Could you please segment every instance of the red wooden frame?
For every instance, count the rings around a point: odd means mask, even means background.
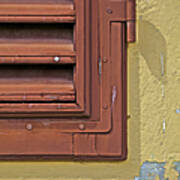
[[[84,102],[85,92],[84,80],[85,74],[85,65],[84,60],[88,61],[89,56],[85,56],[85,51],[83,47],[86,46],[84,40],[86,35],[84,31],[85,25],[85,18],[83,1],[76,3],[76,18],[75,15],[75,11],[73,8],[73,4],[68,1],[65,1],[57,6],[57,4],[41,3],[43,4],[27,4],[23,6],[23,4],[12,4],[13,0],[6,3],[2,3],[2,5],[0,8],[0,15],[2,11],[3,17],[0,16],[0,22],[16,22],[20,23],[24,22],[53,23],[72,23],[76,22],[76,26],[78,26],[78,31],[75,27],[75,32],[74,36],[79,40],[75,42],[76,50],[72,50],[68,44],[63,44],[59,50],[58,46],[54,46],[50,47],[45,45],[41,45],[41,49],[38,44],[37,47],[33,44],[27,44],[30,51],[26,51],[23,45],[19,46],[15,44],[9,48],[10,44],[7,44],[8,49],[4,44],[0,47],[0,63],[3,64],[20,63],[27,64],[41,63],[45,64],[50,63],[57,63],[53,60],[56,56],[61,58],[60,64],[64,64],[75,63],[77,68],[75,77],[76,87],[76,103],[72,104],[58,103],[51,104],[47,103],[31,103],[31,107],[27,104],[0,104],[0,113],[4,116],[9,117],[12,113],[13,116],[22,117],[24,112],[24,116],[27,117],[27,113],[32,113],[30,117],[37,116],[37,114],[33,115],[33,113],[39,112],[38,117],[44,116],[43,112],[57,113],[55,114],[67,112],[67,117],[71,113],[80,113],[79,116],[88,114],[88,108],[86,111],[84,106],[88,107],[89,102]],[[17,99],[21,95],[12,96],[8,96],[12,99]],[[64,97],[65,99],[72,98],[71,92],[68,95]],[[7,9],[6,13],[3,12],[6,7]],[[68,18],[74,19],[69,22]],[[87,74],[89,69],[90,68],[86,68]],[[35,12],[38,13],[36,17]],[[22,8],[25,7],[26,11]],[[17,7],[19,10],[17,13]]]
[[[32,103],[26,104],[0,103],[0,128],[1,132],[0,141],[0,155],[2,159],[33,158],[40,158],[47,159],[51,158],[88,159],[112,159],[125,159],[127,154],[126,124],[127,114],[127,61],[126,56],[127,42],[131,42],[135,41],[135,0],[74,0],[74,5],[75,9],[69,4],[59,6],[60,10],[64,6],[65,10],[59,11],[53,10],[54,6],[42,6],[38,5],[34,11],[31,11],[31,5],[25,7],[30,16],[26,16],[26,12],[22,8],[18,17],[15,5],[9,6],[8,10],[5,14],[6,5],[0,6],[0,22],[53,22],[58,22],[75,23],[75,36],[74,43],[75,51],[69,54],[47,54],[43,56],[22,56],[18,57],[8,56],[0,56],[0,63],[11,64],[16,63],[25,63],[29,64],[36,63],[43,63],[47,64],[52,63],[53,56],[59,55],[63,57],[59,63],[72,64],[76,65],[74,80],[76,83],[76,103]]]

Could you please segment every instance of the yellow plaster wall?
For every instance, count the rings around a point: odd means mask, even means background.
[[[180,0],[137,0],[137,43],[129,45],[129,53],[128,57],[129,67],[129,113],[131,117],[128,121],[128,148],[129,154],[127,160],[122,162],[90,162],[45,162],[0,162],[0,180],[8,179],[13,180],[80,180],[98,179],[117,180],[134,180],[135,176],[139,176],[141,166],[145,161],[160,162],[166,162],[166,170],[165,175],[171,180],[176,180],[177,176],[172,165],[174,161],[180,161],[180,114],[176,114],[176,109],[180,109]],[[163,131],[163,122],[165,128]]]

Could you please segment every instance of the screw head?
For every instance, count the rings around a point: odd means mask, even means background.
[[[105,56],[103,59],[104,64],[105,63],[109,62],[108,61],[108,60]]]
[[[84,124],[80,124],[79,127],[80,130],[85,130],[85,125]]]
[[[28,123],[26,126],[26,129],[30,131],[34,128],[33,127],[32,124]]]
[[[109,8],[105,11],[109,14],[112,14],[113,11],[111,11],[113,10]]]
[[[59,62],[60,61],[60,57],[56,57],[58,56],[54,57],[54,60],[55,62]]]

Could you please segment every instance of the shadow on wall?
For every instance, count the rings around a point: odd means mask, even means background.
[[[147,21],[145,21],[140,18],[138,26],[138,31],[139,29],[138,36],[139,41],[138,45],[140,54],[143,56],[146,61],[149,68],[153,75],[160,81],[165,81],[166,67],[167,52],[166,45],[166,41],[165,39],[161,33],[154,25]]]
[[[167,62],[167,44],[165,38],[157,27],[151,23],[140,18],[139,22],[138,23],[138,47],[139,55],[143,56],[143,57],[147,64],[149,69],[154,77],[159,81],[162,83],[166,83]],[[168,178],[166,179],[164,174],[166,170],[164,166],[165,166],[166,163],[148,162],[144,162],[140,169],[140,173],[139,177],[135,177],[134,180],[154,180],[158,178],[160,180],[169,180]]]

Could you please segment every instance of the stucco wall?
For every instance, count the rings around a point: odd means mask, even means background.
[[[121,162],[101,162],[97,163],[93,162],[47,162],[0,162],[0,179],[19,180],[40,180],[44,179],[51,180],[61,180],[70,179],[77,180],[81,179],[86,180],[90,179],[125,180],[162,180],[168,178],[171,180],[177,180],[180,173],[180,82],[180,0],[137,0],[137,43],[129,45],[129,53],[128,57],[129,69],[129,114],[131,117],[128,121],[128,152],[129,150],[128,160]]]

